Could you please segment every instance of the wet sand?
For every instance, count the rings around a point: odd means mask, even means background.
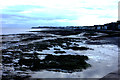
[[[119,80],[120,78],[120,53],[119,55],[120,51],[120,37],[115,37],[111,38],[106,38],[109,40],[113,43],[117,45],[118,45],[119,49],[118,47],[118,70],[117,70],[106,75],[102,78],[99,80],[108,80],[106,79],[115,80]]]

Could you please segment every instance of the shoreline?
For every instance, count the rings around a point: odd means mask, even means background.
[[[20,34],[22,35],[17,34],[16,37],[14,37],[12,36],[7,39],[6,38],[6,42],[5,40],[4,43],[5,45],[7,41],[8,40],[13,41],[12,44],[15,44],[19,42],[21,45],[21,42],[23,42],[28,43],[32,41],[34,43],[38,42],[40,41],[41,43],[36,43],[38,44],[43,46],[44,47],[35,48],[38,50],[42,50],[46,49],[49,50],[48,47],[51,47],[52,44],[53,46],[56,45],[60,46],[65,49],[72,49],[73,51],[76,50],[87,50],[85,51],[89,50],[91,53],[93,52],[91,51],[94,50],[94,46],[93,49],[92,49],[92,45],[90,49],[90,46],[88,46],[88,48],[84,46],[84,47],[70,47],[72,46],[71,43],[67,42],[69,41],[73,43],[74,42],[78,44],[74,44],[74,46],[78,46],[79,41],[81,43],[81,39],[84,42],[85,41],[88,43],[85,43],[90,45],[94,43],[94,45],[98,45],[101,44],[101,45],[104,44],[102,45],[106,44],[110,44],[108,43],[99,41],[95,43],[96,42],[91,42],[91,40],[96,41],[97,39],[100,40],[106,38],[105,34],[104,37],[99,37],[95,35],[104,35],[100,33],[101,34],[96,33],[98,34],[95,33],[95,34],[92,33],[91,35],[91,32],[85,33],[83,38],[79,36],[81,35],[82,32],[78,32],[64,31],[60,32],[62,31],[57,31],[57,33],[54,31],[47,31],[45,32],[44,30],[44,32],[46,35],[47,36],[43,35],[45,36],[39,35],[42,33],[36,34],[31,34],[25,35],[27,34]],[[66,50],[62,51],[64,50],[60,48],[60,52],[58,49],[58,48],[52,48],[58,50],[57,52],[48,52],[52,54],[54,53],[54,55],[59,54],[59,55],[64,54],[68,55],[67,54],[70,52]],[[39,40],[43,39],[43,42],[43,43],[50,42],[50,45],[44,45],[40,44],[42,43],[42,41]],[[60,45],[63,43],[67,43],[68,46]],[[16,39],[18,39],[18,41],[16,42],[12,40],[13,38]],[[113,40],[113,43],[112,44],[116,43],[116,41],[114,42]],[[54,37],[53,35],[51,36],[50,34],[54,34]],[[106,39],[107,42],[110,39]],[[113,38],[110,37],[110,38],[114,40]],[[21,46],[25,47],[23,46],[27,47],[24,45]],[[13,52],[11,51],[6,51],[9,52]],[[3,36],[5,37],[7,38],[7,36]],[[44,39],[45,37],[46,39],[45,41]],[[31,48],[27,50],[27,51],[31,49]],[[80,38],[75,37],[77,36]],[[100,46],[98,47],[102,48]],[[22,49],[22,48],[23,47],[19,48]],[[44,50],[43,53],[45,53]],[[76,35],[79,34],[80,34],[80,35]],[[53,39],[50,38],[52,37]],[[42,55],[41,52],[40,54]],[[20,38],[20,42],[19,40]],[[89,40],[90,38],[90,42]],[[57,39],[57,43],[56,41]],[[82,44],[84,45],[84,43]],[[27,43],[26,45],[28,45]],[[81,44],[79,45],[81,46]],[[105,48],[107,48],[106,46]],[[104,49],[103,47],[102,49]],[[76,55],[75,53],[74,55]],[[19,38],[16,38],[17,37]],[[14,49],[13,50],[14,52]]]

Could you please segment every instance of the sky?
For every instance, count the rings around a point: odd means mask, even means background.
[[[118,0],[1,0],[0,3],[0,9],[1,21],[2,27],[7,28],[18,27],[20,28],[38,26],[87,26],[103,24],[112,22],[116,22],[118,19]]]

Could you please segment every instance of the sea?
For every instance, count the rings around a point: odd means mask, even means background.
[[[0,31],[0,35],[6,35],[11,34],[15,34],[28,33],[32,33],[29,31],[36,31],[47,30],[45,29],[38,29],[26,28],[18,28],[14,27],[16,28],[2,28]]]

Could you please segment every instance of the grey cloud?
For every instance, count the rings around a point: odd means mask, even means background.
[[[23,15],[11,14],[2,14],[2,18],[4,19],[5,18],[19,18],[17,17],[26,18],[30,18],[28,17]]]
[[[67,22],[59,22],[55,20],[63,20],[65,19],[70,20],[74,20],[78,18],[76,14],[77,13],[70,10],[62,9],[53,9],[40,6],[24,5],[20,5],[18,6],[11,6],[7,8],[4,11],[3,9],[2,16],[2,24],[6,26],[11,26],[15,25],[13,26],[17,25],[16,26],[20,25],[23,26],[27,24],[32,26],[33,25],[68,25],[69,22],[70,25],[69,21],[67,24]],[[34,12],[26,14],[19,13],[21,12],[29,10],[36,9],[36,8],[38,9],[42,9],[41,8],[45,10],[45,11],[38,12]]]
[[[5,12],[18,12],[30,9],[35,8],[46,8],[42,6],[29,5],[17,5],[15,6],[10,6],[5,9],[2,10]]]

